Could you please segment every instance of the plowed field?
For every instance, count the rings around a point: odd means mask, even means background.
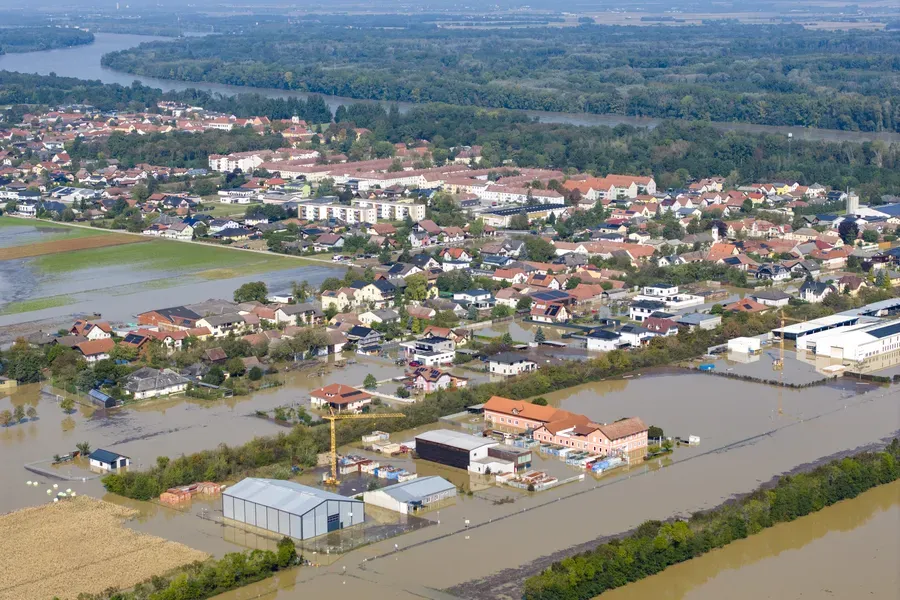
[[[81,592],[98,593],[110,587],[126,589],[156,574],[163,574],[180,566],[208,558],[206,554],[178,543],[134,531],[124,526],[122,522],[138,514],[134,510],[87,497],[77,498],[22,510],[0,516],[0,586],[0,600],[46,600],[50,598],[73,599]]]
[[[149,241],[137,236],[114,234],[106,234],[94,236],[35,243],[19,246],[0,248],[0,260],[18,259],[97,248],[144,242]]]

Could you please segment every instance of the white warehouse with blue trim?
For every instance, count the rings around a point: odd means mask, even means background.
[[[254,478],[248,478],[223,491],[223,516],[235,524],[248,525],[292,538],[304,540],[363,523],[365,519],[365,509],[362,501],[288,481]]]

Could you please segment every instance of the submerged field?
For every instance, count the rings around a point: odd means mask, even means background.
[[[116,266],[133,265],[148,269],[197,273],[209,269],[236,269],[241,275],[295,267],[300,264],[297,259],[274,255],[246,252],[220,247],[161,240],[149,241],[129,235],[135,240],[146,242],[122,247],[108,247],[85,249],[72,252],[57,253],[41,256],[33,262],[34,267],[44,274],[68,273],[82,269]]]
[[[0,546],[0,562],[4,567],[0,573],[0,600],[44,600],[55,597],[74,598],[81,592],[98,593],[111,587],[128,588],[154,575],[161,574],[191,562],[208,558],[206,554],[178,543],[134,531],[124,526],[124,521],[137,515],[138,511],[86,497],[79,497],[61,502],[17,511],[0,517],[0,536],[5,541]]]

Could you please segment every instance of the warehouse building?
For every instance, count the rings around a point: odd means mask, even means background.
[[[366,504],[377,506],[403,514],[419,511],[446,500],[456,497],[457,493],[456,486],[441,477],[435,476],[427,476],[414,479],[372,491],[364,492],[364,500]]]
[[[863,364],[868,361],[894,356],[900,356],[900,320],[895,320],[890,322],[873,324],[867,327],[843,332],[836,333],[832,336],[820,336],[815,341],[815,352],[817,356],[823,356],[842,361],[844,365],[850,363]]]
[[[854,325],[860,321],[860,317],[856,315],[834,314],[804,322],[790,325],[772,330],[775,337],[784,337],[785,340],[796,340],[802,336],[809,335],[841,327]]]
[[[488,458],[488,448],[499,445],[496,440],[445,429],[426,432],[416,436],[416,452],[420,458],[434,462],[466,470],[472,462],[481,459]]]
[[[223,492],[223,516],[235,523],[256,527],[275,533],[302,540],[313,538],[333,531],[364,523],[365,509],[362,501],[288,481],[254,478],[247,478]]]

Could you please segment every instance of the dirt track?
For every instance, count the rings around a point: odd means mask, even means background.
[[[126,244],[144,242],[149,240],[132,236],[113,234],[107,234],[71,239],[64,239],[55,241],[0,248],[0,260],[6,260],[26,258],[65,252],[106,247]]]
[[[131,530],[123,525],[123,521],[136,515],[134,510],[86,497],[77,498],[22,510],[0,516],[0,563],[4,567],[0,572],[0,600],[44,600],[57,596],[63,599],[73,599],[81,592],[98,593],[110,587],[128,588],[155,574],[159,575],[185,564],[208,558],[206,554],[183,545]]]

